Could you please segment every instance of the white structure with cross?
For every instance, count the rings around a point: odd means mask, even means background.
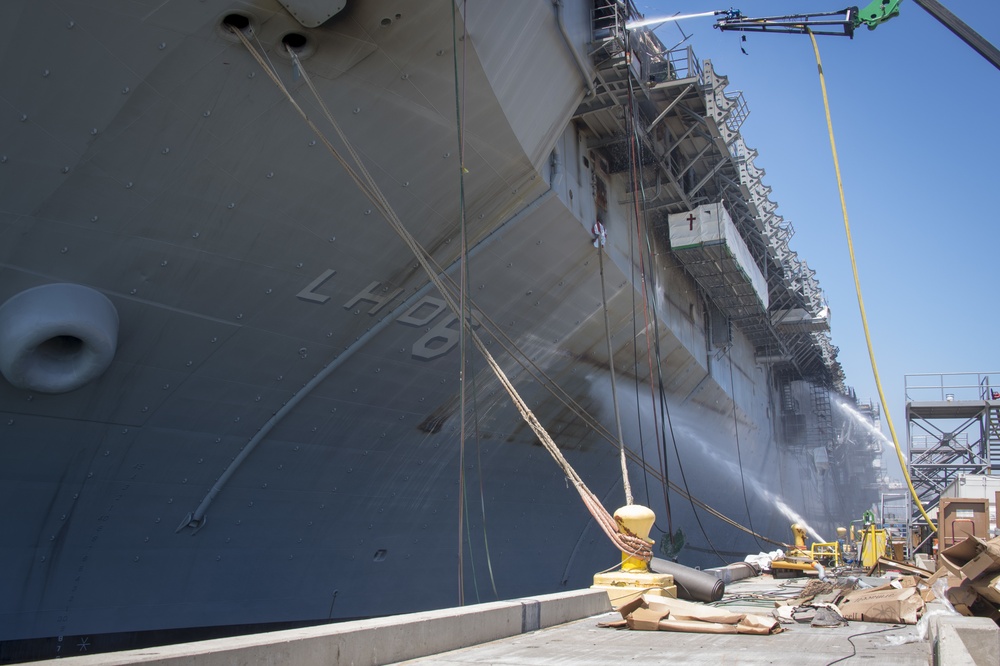
[[[699,206],[693,210],[669,215],[668,219],[671,248],[686,268],[724,311],[733,310],[729,315],[737,318],[749,314],[748,310],[767,310],[769,303],[767,282],[725,208],[720,202]]]

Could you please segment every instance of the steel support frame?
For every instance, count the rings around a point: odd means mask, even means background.
[[[908,399],[906,411],[907,456],[910,475],[916,494],[926,511],[931,512],[938,507],[942,493],[960,474],[977,475],[990,473],[989,418],[991,406],[989,401],[935,401],[935,411],[923,411]],[[915,546],[914,536],[927,529],[927,522],[910,496],[909,501],[909,519],[907,527],[907,555],[912,557]],[[930,535],[923,535],[921,543],[926,542]],[[923,438],[930,443],[926,446],[920,445]]]

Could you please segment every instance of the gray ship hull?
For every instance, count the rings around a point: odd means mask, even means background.
[[[39,309],[69,284],[106,297],[118,317],[112,359],[79,387],[40,391],[20,374],[0,380],[0,642],[35,641],[50,658],[92,648],[96,636],[199,627],[318,621],[420,610],[459,602],[459,543],[466,603],[582,586],[619,557],[480,358],[468,368],[467,441],[461,446],[459,326],[406,248],[224,23],[237,13],[318,125],[323,115],[280,45],[291,34],[305,36],[301,62],[409,232],[456,282],[459,278],[461,202],[467,212],[469,296],[490,321],[478,329],[565,455],[610,510],[624,503],[617,449],[584,415],[614,431],[599,263],[589,227],[600,217],[609,232],[603,271],[633,488],[659,515],[657,536],[666,529],[660,458],[665,448],[672,483],[685,481],[693,496],[762,534],[783,540],[796,514],[824,532],[842,517],[827,514],[831,496],[862,502],[863,472],[847,486],[806,446],[791,446],[782,419],[810,377],[762,361],[760,344],[735,325],[725,345],[713,345],[704,287],[662,245],[655,254],[657,328],[642,321],[642,288],[627,177],[598,158],[584,59],[595,38],[591,4],[471,3],[454,39],[449,3],[361,1],[315,27],[306,27],[278,2],[87,3],[54,0],[0,5],[0,154],[0,304],[40,293]],[[767,546],[699,510],[703,536],[687,499],[671,493],[671,520],[687,534],[681,562],[708,564]],[[655,336],[677,450],[653,423],[645,336]],[[82,345],[112,327],[110,319],[82,301],[44,315],[84,321]],[[0,325],[19,326],[26,310],[11,305]],[[514,342],[524,357],[503,352],[496,330]],[[457,139],[456,104],[463,113],[464,163]],[[54,352],[75,373],[76,348]],[[820,384],[837,385],[836,372],[819,372]]]

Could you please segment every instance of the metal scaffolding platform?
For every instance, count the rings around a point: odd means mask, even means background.
[[[591,58],[597,70],[597,83],[574,115],[590,150],[599,155],[603,171],[611,177],[627,174],[638,162],[640,180],[633,183],[635,200],[643,202],[643,214],[658,240],[695,280],[709,303],[726,321],[717,328],[738,328],[755,347],[758,363],[770,365],[782,383],[803,378],[845,392],[843,372],[829,336],[829,312],[814,272],[787,245],[795,230],[776,211],[778,205],[769,199],[771,188],[762,182],[764,171],[753,163],[757,153],[746,145],[739,131],[749,112],[741,92],[727,90],[728,79],[714,72],[710,61],[699,62],[688,45],[668,50],[648,28],[627,29],[630,20],[638,17],[630,3],[605,0],[594,4]],[[669,216],[694,214],[706,205],[723,207],[736,231],[722,242],[676,247],[668,237]]]
[[[908,465],[914,488],[926,511],[933,517],[943,491],[961,475],[988,475],[1000,472],[1000,372],[987,373],[920,374],[905,376]],[[929,533],[927,523],[911,498],[908,528],[908,542],[912,551],[916,551],[937,533]]]
[[[669,234],[671,246],[679,261],[714,302],[719,309],[731,319],[737,320],[766,313],[768,303],[767,284],[722,203],[701,206],[691,212],[669,215]]]

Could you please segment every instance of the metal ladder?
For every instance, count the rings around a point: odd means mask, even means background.
[[[811,386],[814,415],[816,419],[816,445],[826,447],[829,451],[834,441],[834,435],[829,391],[826,387],[818,385]]]
[[[988,408],[987,423],[987,448],[989,459],[989,469],[991,473],[1000,469],[1000,405],[995,405]]]

